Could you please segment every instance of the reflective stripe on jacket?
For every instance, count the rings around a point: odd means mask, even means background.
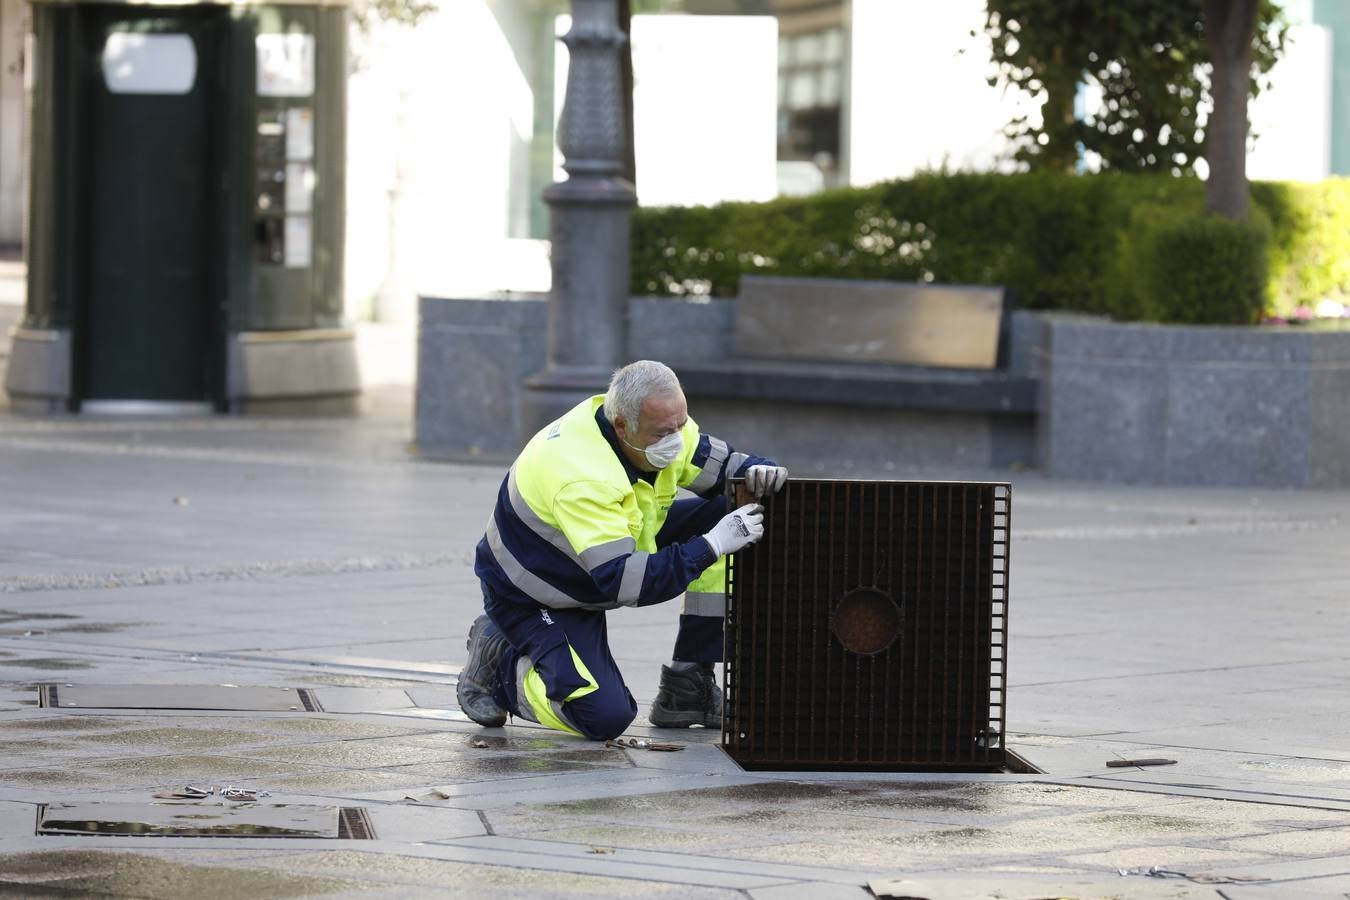
[[[683,428],[684,447],[679,459],[657,473],[643,473],[631,466],[619,449],[618,439],[603,413],[603,395],[582,402],[531,438],[504,479],[484,537],[477,548],[475,571],[497,598],[555,608],[583,607],[601,609],[660,603],[679,595],[694,578],[717,559],[703,537],[658,549],[655,540],[679,487],[710,497],[722,491],[728,473],[735,475],[748,465],[770,461],[734,451],[720,439],[701,434],[692,417]]]

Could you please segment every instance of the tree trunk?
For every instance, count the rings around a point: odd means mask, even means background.
[[[1244,220],[1248,214],[1249,200],[1246,173],[1246,154],[1249,125],[1247,108],[1255,22],[1258,0],[1204,0],[1204,30],[1212,66],[1211,85],[1213,108],[1206,131],[1206,157],[1209,167],[1206,195],[1206,211],[1237,220]]]
[[[1038,148],[1033,166],[1044,170],[1074,174],[1078,162],[1077,127],[1075,104],[1080,71],[1066,64],[1063,48],[1057,45],[1041,67],[1040,77],[1046,94],[1042,106],[1042,135],[1047,141]]]
[[[1075,103],[1078,85],[1076,72],[1065,73],[1061,65],[1045,76],[1046,99],[1042,107],[1044,133],[1049,140],[1043,151],[1043,165],[1047,170],[1071,174],[1075,173],[1079,159],[1075,110]]]

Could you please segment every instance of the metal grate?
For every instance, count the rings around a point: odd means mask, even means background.
[[[1011,490],[1007,483],[887,482],[792,479],[777,496],[767,497],[764,540],[728,560],[724,748],[746,769],[817,769],[998,771],[1005,767],[1006,636]]]
[[[376,836],[366,808],[354,807],[343,807],[339,810],[338,833],[338,839],[365,840],[372,840]]]

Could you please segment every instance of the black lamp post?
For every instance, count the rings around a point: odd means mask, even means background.
[[[630,140],[623,64],[629,41],[619,22],[618,0],[572,0],[572,27],[561,39],[569,49],[570,65],[558,136],[568,178],[545,189],[543,197],[550,208],[552,287],[549,303],[546,368],[525,381],[524,439],[587,396],[603,391],[613,370],[627,361],[630,233],[630,211],[637,201],[634,186],[626,172]]]

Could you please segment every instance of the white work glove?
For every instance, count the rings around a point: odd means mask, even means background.
[[[746,470],[745,477],[745,484],[748,490],[756,497],[762,497],[769,493],[776,493],[782,488],[788,477],[787,469],[781,466],[759,465],[753,465]]]
[[[761,539],[764,533],[763,520],[763,507],[754,502],[743,506],[725,516],[704,536],[718,557],[739,551]]]

